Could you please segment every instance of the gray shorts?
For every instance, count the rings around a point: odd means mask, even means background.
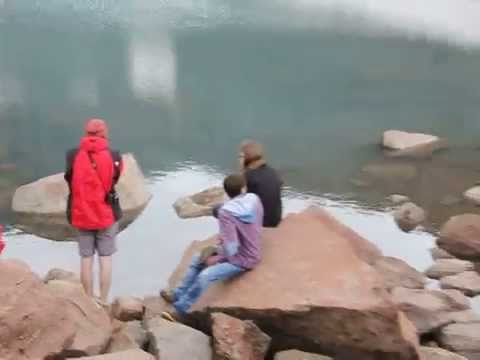
[[[80,230],[77,238],[79,250],[80,257],[90,257],[94,255],[96,250],[99,256],[110,256],[114,254],[117,250],[116,245],[116,236],[118,232],[118,223],[114,223],[111,227],[101,230]]]

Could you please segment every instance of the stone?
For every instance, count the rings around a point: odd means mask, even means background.
[[[444,139],[439,139],[425,144],[421,144],[404,149],[400,150],[388,150],[385,156],[393,158],[414,159],[427,159],[432,157],[435,152],[448,148],[448,142]]]
[[[32,183],[19,187],[15,192],[12,203],[12,209],[15,215],[15,220],[17,227],[24,231],[47,239],[60,241],[69,240],[74,240],[76,232],[67,222],[66,213],[68,193],[68,187],[62,173],[43,178]],[[148,190],[145,179],[133,155],[123,154],[124,170],[116,187],[119,197],[124,216],[120,222],[120,229],[124,229],[138,217],[151,199],[151,195]]]
[[[392,292],[392,297],[394,301],[416,327],[419,334],[425,334],[436,330],[454,321],[452,315],[470,308],[467,298],[458,292],[435,290],[421,290],[401,288],[395,288]]]
[[[45,276],[43,282],[48,283],[49,281],[58,280],[69,281],[78,283],[81,281],[80,280],[76,273],[69,271],[64,270],[62,269],[54,268],[49,271]]]
[[[385,285],[387,289],[392,289],[396,287],[401,287],[415,289],[422,289],[425,287],[427,280],[425,276],[402,260],[397,258],[389,257],[382,257],[375,262],[373,266],[384,279]]]
[[[442,348],[461,354],[470,360],[475,360],[480,359],[480,322],[475,322],[471,323],[463,323],[451,324],[441,329],[437,336],[437,340]]]
[[[439,348],[426,347],[422,347],[421,350],[422,355],[424,356],[424,360],[468,360],[468,359],[462,356],[455,353],[450,352],[446,350]]]
[[[333,360],[332,358],[324,355],[309,353],[304,352],[297,350],[289,350],[287,351],[283,351],[276,354],[275,355],[274,360]]]
[[[105,354],[96,356],[83,357],[75,358],[76,360],[80,359],[87,360],[155,360],[155,358],[150,354],[140,349],[135,349],[119,352],[109,354]],[[73,357],[69,359],[74,359]]]
[[[158,296],[148,296],[144,297],[143,302],[145,309],[143,319],[144,324],[149,320],[156,318],[161,316],[162,312],[168,311],[169,305],[164,299],[157,295]]]
[[[67,356],[86,356],[97,355],[103,352],[107,347],[111,337],[112,331],[112,326],[110,318],[103,308],[98,305],[94,300],[86,295],[81,285],[67,281],[53,280],[46,285],[55,296],[66,301],[65,307],[69,317],[75,321],[75,325],[77,330],[72,344],[66,350]]]
[[[444,250],[440,248],[436,247],[430,249],[431,257],[432,255],[433,260],[446,259],[455,259],[455,257]]]
[[[386,360],[418,359],[418,341],[414,327],[404,316],[393,302],[383,284],[383,280],[369,263],[374,263],[379,257],[367,241],[321,209],[310,209],[300,213],[287,216],[278,228],[262,230],[263,259],[257,268],[229,282],[219,283],[209,288],[193,307],[191,317],[202,330],[210,331],[210,313],[221,312],[242,320],[251,320],[272,337],[273,348],[290,348],[302,350],[316,351],[330,354],[341,352],[350,354],[351,358],[366,359],[373,354]]]
[[[397,205],[405,203],[410,201],[409,197],[404,195],[397,194],[393,194],[388,197],[388,200],[392,203]]]
[[[69,316],[67,310],[67,304],[65,300],[54,296],[38,276],[33,273],[25,263],[15,260],[0,260],[0,360],[18,360],[41,359],[63,353],[63,350],[71,345],[75,336],[76,330],[75,324]]]
[[[113,333],[112,338],[108,347],[106,351],[108,353],[118,352],[132,349],[143,348],[147,345],[148,341],[147,331],[143,327],[141,321],[131,321],[120,325],[122,326]]]
[[[112,305],[112,314],[117,320],[128,322],[126,321],[142,320],[145,308],[143,303],[140,299],[132,297],[120,297],[115,299]]]
[[[433,279],[439,279],[448,276],[459,274],[463,272],[468,271],[474,270],[475,267],[473,263],[469,261],[456,259],[439,259],[430,267],[425,271],[426,276]]]
[[[440,279],[440,287],[443,289],[456,289],[462,292],[468,296],[475,296],[480,294],[480,275],[475,271],[469,271],[455,275],[449,276]]]
[[[426,134],[418,133],[412,133],[403,131],[395,130],[389,130],[384,132],[383,137],[382,143],[384,147],[393,150],[403,150],[415,147],[420,145],[424,145],[432,143],[441,139],[436,136]]]
[[[179,323],[174,323],[161,319],[157,319],[148,330],[149,342],[149,352],[154,355],[157,360],[211,360],[212,358],[212,351],[210,343],[210,337],[199,331]]]
[[[475,186],[465,191],[463,195],[465,199],[472,203],[476,205],[480,205],[480,186]]]
[[[426,212],[422,208],[411,202],[407,202],[395,210],[393,214],[395,220],[399,228],[404,231],[407,232],[414,230],[416,228],[426,220]]]
[[[242,321],[227,315],[220,313],[214,313],[212,316],[212,330],[215,356],[215,360],[263,360],[265,357],[269,348],[271,338],[263,332],[251,321]]]
[[[449,195],[445,195],[440,201],[440,204],[444,206],[452,206],[457,205],[462,202],[462,199],[459,197],[454,195],[448,194]]]
[[[213,207],[222,204],[226,199],[226,195],[222,187],[214,187],[195,194],[178,199],[173,205],[175,211],[180,218],[192,218],[204,216],[211,216]]]
[[[472,214],[464,214],[450,218],[441,228],[437,242],[437,245],[444,250],[456,257],[461,259],[475,261],[480,259],[480,215]]]

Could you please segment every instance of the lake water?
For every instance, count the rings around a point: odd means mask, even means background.
[[[140,295],[157,292],[191,240],[206,238],[216,230],[212,219],[179,220],[170,206],[176,198],[215,185],[235,166],[236,147],[243,138],[256,138],[267,145],[269,161],[280,170],[288,186],[286,197],[287,211],[297,211],[313,203],[327,207],[332,213],[380,246],[386,254],[401,257],[422,271],[431,261],[427,249],[433,245],[433,237],[427,233],[401,234],[385,209],[384,196],[394,192],[404,193],[429,210],[434,227],[454,213],[478,210],[467,204],[446,205],[445,199],[460,198],[463,191],[477,180],[480,119],[480,27],[477,20],[480,4],[469,0],[427,0],[407,6],[405,1],[319,0],[194,1],[180,0],[76,0],[54,1],[0,0],[0,222],[10,224],[9,198],[16,186],[63,169],[64,152],[77,144],[85,118],[99,116],[109,121],[113,146],[135,154],[149,180],[154,199],[139,219],[120,236],[120,250],[115,259],[114,294],[134,293]],[[415,177],[407,180],[390,179],[358,188],[359,171],[367,164],[385,162],[377,144],[383,131],[392,128],[433,133],[449,139],[450,150],[437,154],[433,159],[406,163],[415,168]],[[24,257],[39,274],[55,266],[74,270],[79,266],[74,243],[53,243],[11,230],[8,235],[7,257]]]

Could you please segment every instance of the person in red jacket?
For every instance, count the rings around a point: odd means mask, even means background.
[[[104,120],[98,119],[89,119],[85,126],[85,135],[81,140],[78,148],[71,150],[67,153],[65,179],[68,183],[70,191],[67,210],[67,217],[72,226],[78,230],[78,239],[79,253],[81,257],[81,281],[86,293],[90,296],[94,297],[93,284],[93,261],[95,253],[98,253],[99,259],[100,301],[106,304],[111,285],[112,265],[112,256],[116,251],[116,236],[118,232],[118,225],[121,215],[118,198],[114,187],[122,171],[122,163],[120,154],[110,150],[108,139],[108,127]]]

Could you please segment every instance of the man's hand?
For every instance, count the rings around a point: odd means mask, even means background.
[[[219,260],[220,259],[218,255],[208,257],[205,261],[205,265],[208,267],[218,264]]]

